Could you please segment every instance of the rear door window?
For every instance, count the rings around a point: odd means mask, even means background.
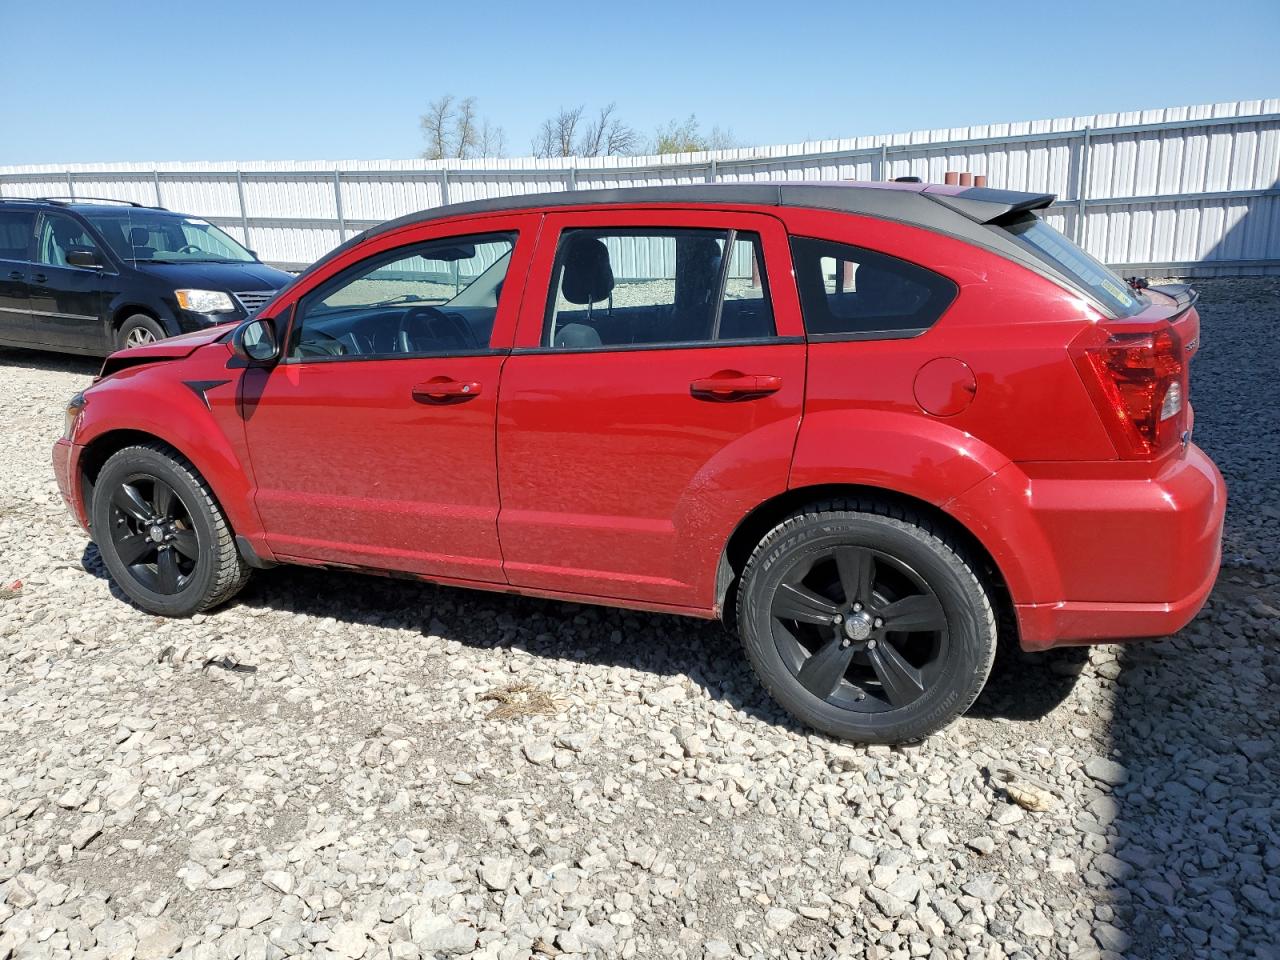
[[[21,261],[29,261],[31,244],[34,231],[35,212],[16,210],[0,210],[0,260]]]
[[[810,339],[841,339],[910,337],[920,334],[936,323],[958,294],[956,283],[930,270],[889,255],[846,244],[812,238],[794,237],[791,243],[806,332]]]
[[[570,350],[621,348],[751,340],[773,337],[777,333],[763,270],[760,236],[752,232],[694,228],[566,229],[560,236],[542,339],[543,347]]]

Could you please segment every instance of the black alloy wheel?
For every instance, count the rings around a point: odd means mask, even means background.
[[[156,477],[138,473],[118,483],[111,492],[111,523],[109,534],[116,554],[131,576],[147,589],[158,594],[172,596],[180,593],[192,580],[200,561],[198,540],[189,512],[171,485]]]
[[[815,697],[839,707],[860,712],[878,712],[907,706],[922,697],[944,663],[948,639],[947,620],[940,600],[921,576],[902,561],[867,547],[834,546],[795,560],[776,590],[771,604],[772,634],[780,656],[801,685]]]
[[[237,549],[232,529],[217,499],[193,465],[173,449],[159,443],[122,448],[107,459],[94,481],[90,506],[91,530],[110,577],[134,603],[153,614],[184,617],[212,608],[233,596],[247,582],[250,570]]]
[[[942,523],[904,507],[873,500],[855,500],[813,505],[786,518],[765,535],[744,566],[738,586],[736,624],[748,658],[759,678],[777,702],[801,722],[839,738],[872,743],[902,743],[922,739],[952,721],[970,706],[984,685],[996,653],[997,631],[992,602],[964,543]]]

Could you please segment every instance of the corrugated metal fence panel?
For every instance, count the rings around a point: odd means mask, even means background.
[[[98,196],[154,203],[209,218],[273,262],[302,266],[371,224],[443,203],[550,191],[718,181],[886,179],[910,175],[937,182],[955,170],[987,175],[990,187],[1055,193],[1060,200],[1047,214],[1049,221],[1107,262],[1159,273],[1280,272],[1280,98],[955,128],[670,156],[449,161],[314,161],[0,166],[0,196]]]

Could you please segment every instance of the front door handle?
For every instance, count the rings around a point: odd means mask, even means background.
[[[469,400],[479,395],[482,391],[482,384],[477,381],[459,381],[443,376],[439,376],[412,387],[412,396],[416,402],[440,404]]]
[[[38,283],[44,284],[43,283],[47,282],[47,275],[42,273],[38,273],[33,276],[33,280]]]
[[[728,402],[763,397],[777,392],[782,387],[782,378],[774,375],[754,375],[742,374],[736,371],[722,371],[709,377],[696,379],[691,382],[690,389],[691,395],[697,399],[722,402]]]

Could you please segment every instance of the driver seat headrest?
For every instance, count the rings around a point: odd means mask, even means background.
[[[584,234],[572,234],[567,240],[563,263],[561,290],[564,297],[568,302],[578,305],[587,305],[607,299],[613,290],[615,282],[607,246],[599,238]]]
[[[131,246],[138,247],[145,247],[149,245],[150,234],[146,227],[135,226],[129,229],[129,239]]]

